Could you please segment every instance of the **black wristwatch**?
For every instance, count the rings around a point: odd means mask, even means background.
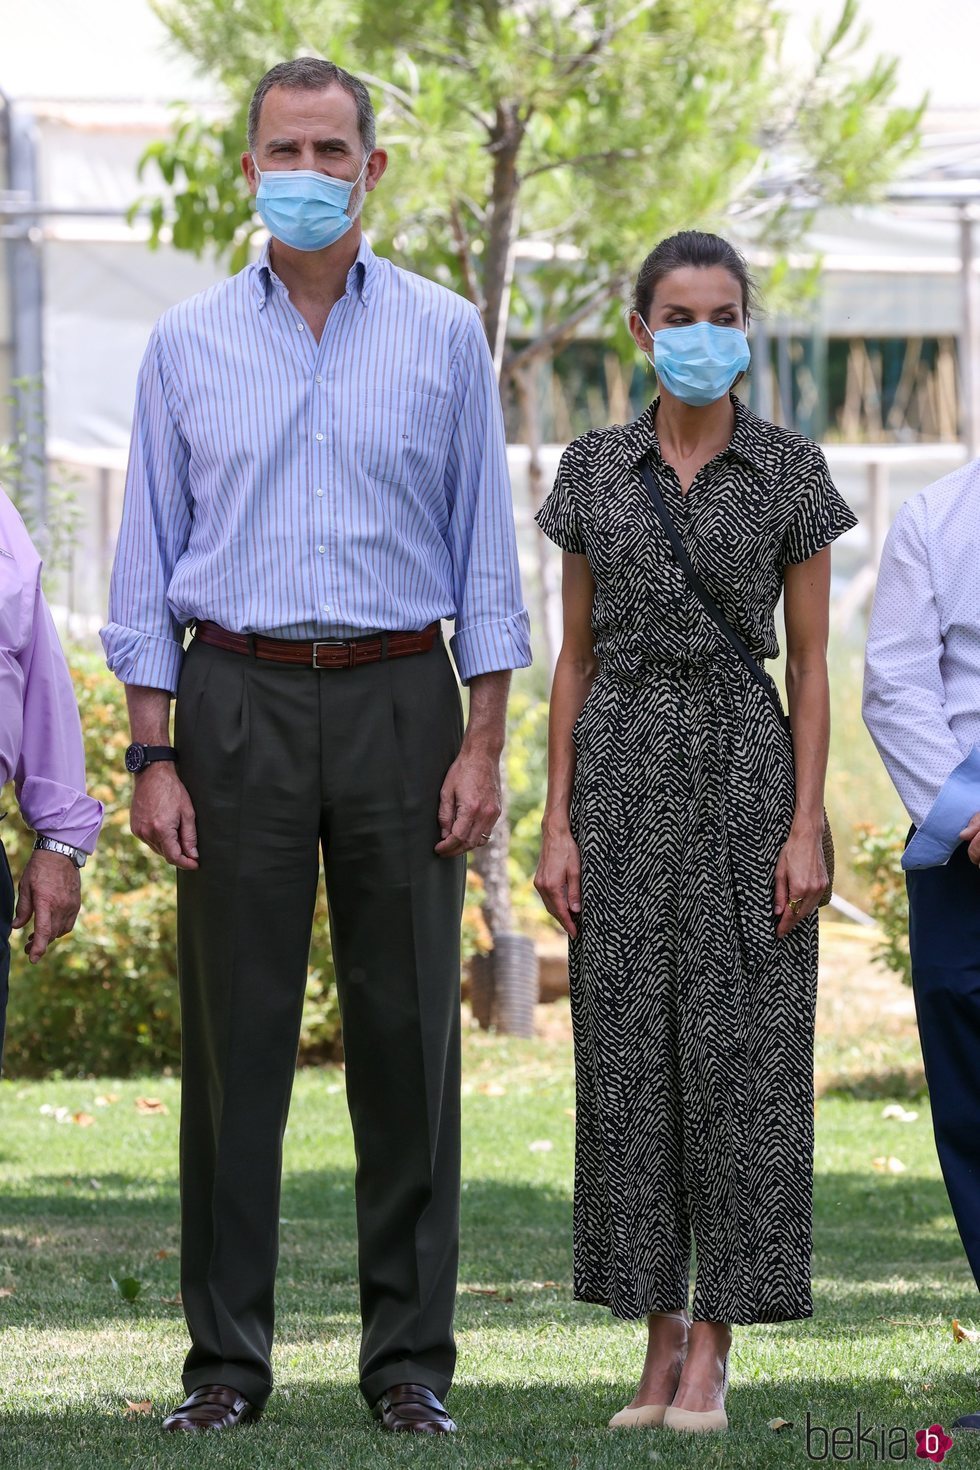
[[[177,753],[174,747],[168,746],[150,746],[139,743],[133,743],[128,746],[125,755],[125,761],[126,769],[134,775],[139,773],[152,763],[158,761],[176,761]]]

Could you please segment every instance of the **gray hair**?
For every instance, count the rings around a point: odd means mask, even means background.
[[[361,80],[330,61],[308,56],[276,64],[261,78],[254,92],[248,109],[247,138],[249,150],[254,150],[262,103],[268,91],[274,87],[311,91],[322,90],[334,85],[340,86],[353,97],[356,105],[359,135],[366,155],[374,149],[376,141],[376,125],[374,109],[367,88]]]

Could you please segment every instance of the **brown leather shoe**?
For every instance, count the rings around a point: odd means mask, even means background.
[[[253,1422],[261,1416],[261,1412],[235,1389],[224,1385],[205,1385],[194,1390],[184,1402],[163,1420],[162,1427],[165,1431],[199,1432],[213,1430],[222,1430]]]
[[[457,1426],[434,1393],[426,1387],[416,1384],[399,1384],[388,1388],[373,1407],[373,1415],[387,1431],[429,1434],[443,1434],[456,1432]]]

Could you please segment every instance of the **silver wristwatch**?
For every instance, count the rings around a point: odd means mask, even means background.
[[[33,845],[34,850],[45,850],[59,853],[71,859],[77,869],[81,869],[85,864],[88,854],[83,850],[49,837],[38,835]]]

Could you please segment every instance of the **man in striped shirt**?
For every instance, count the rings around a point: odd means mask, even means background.
[[[364,84],[327,62],[304,58],[272,68],[253,95],[243,168],[271,237],[254,266],[165,313],[154,329],[140,372],[127,487],[103,640],[109,665],[126,685],[132,732],[132,830],[176,867],[183,1046],[181,1291],[192,1342],[183,1373],[187,1399],[163,1424],[179,1431],[232,1426],[258,1417],[269,1394],[282,1141],[295,1061],[322,844],[355,1144],[362,1333],[360,1387],[385,1428],[437,1434],[456,1428],[441,1403],[453,1375],[459,1191],[459,936],[468,851],[488,841],[500,809],[499,771],[510,670],[530,664],[529,621],[522,600],[499,395],[478,311],[455,294],[376,257],[361,234],[360,207],[386,170]],[[459,689],[441,632],[441,619],[453,619],[452,658],[471,695],[465,731]],[[173,746],[168,713],[176,692]]]

